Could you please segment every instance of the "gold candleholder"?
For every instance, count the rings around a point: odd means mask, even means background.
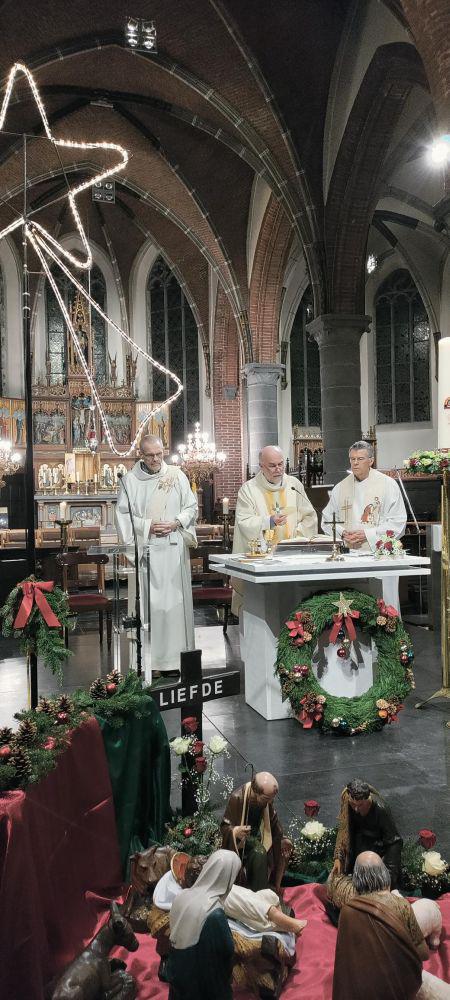
[[[72,519],[66,519],[64,520],[56,519],[55,522],[60,528],[61,536],[60,545],[60,549],[61,553],[66,553],[68,550],[68,531],[69,527],[72,523]]]

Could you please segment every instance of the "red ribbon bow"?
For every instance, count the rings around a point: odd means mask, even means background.
[[[61,627],[61,624],[51,608],[43,592],[51,592],[54,587],[54,582],[50,581],[46,582],[40,581],[25,581],[19,584],[23,592],[23,598],[13,626],[16,629],[24,627],[30,616],[35,601],[46,623],[50,627]]]
[[[394,607],[390,605],[386,605],[383,599],[378,599],[377,602],[380,614],[390,617],[394,618],[399,617],[399,612]]]
[[[353,641],[356,637],[356,631],[352,619],[358,619],[360,616],[360,612],[352,610],[345,614],[336,613],[333,617],[334,624],[330,633],[330,642],[335,642],[339,631],[342,626],[347,629],[349,639]]]

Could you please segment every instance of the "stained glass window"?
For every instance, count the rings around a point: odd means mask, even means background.
[[[178,280],[161,256],[155,262],[149,274],[146,292],[147,318],[147,349],[154,358],[175,372],[183,383],[185,389],[171,409],[172,440],[175,446],[183,441],[195,422],[199,420],[199,364],[197,324]],[[168,377],[156,371],[148,365],[148,398],[155,401],[167,398],[173,391],[173,384]]]
[[[50,377],[51,383],[58,383],[67,373],[65,322],[53,290],[47,280],[46,285],[46,318],[47,340],[47,357],[50,363]],[[107,338],[105,322],[95,309],[91,309],[91,325],[94,339],[93,343],[94,365],[97,383],[101,384],[105,383],[107,375],[106,355],[107,351]],[[102,272],[95,264],[90,271],[90,288],[91,296],[106,313],[106,284]],[[65,304],[70,314],[76,294],[76,290],[68,278],[63,274],[59,268],[55,267],[52,273]],[[89,278],[87,274],[83,274],[79,281],[88,289]]]
[[[291,332],[290,343],[291,408],[292,418],[292,425],[321,427],[321,391],[319,349],[316,341],[307,334],[306,326],[313,318],[312,290],[308,289],[303,296],[296,313]]]
[[[378,290],[375,301],[376,317],[376,371],[377,393],[377,423],[425,422],[430,419],[430,332],[428,318],[424,304],[410,273],[405,269],[398,269],[385,280]]]

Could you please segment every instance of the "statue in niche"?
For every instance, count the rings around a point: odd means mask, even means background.
[[[117,381],[117,351],[113,359],[108,351],[109,362],[110,364],[110,379],[112,386],[116,387]]]
[[[81,311],[76,314],[76,334],[84,357],[87,364],[89,363],[89,337],[84,324],[84,316]]]

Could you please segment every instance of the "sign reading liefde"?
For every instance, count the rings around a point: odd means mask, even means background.
[[[179,682],[172,686],[163,686],[152,691],[152,695],[157,704],[160,711],[176,708],[180,708],[195,703],[199,703],[231,696],[239,693],[240,687],[240,678],[239,671],[232,671],[221,674],[203,677],[201,681],[189,683]]]

